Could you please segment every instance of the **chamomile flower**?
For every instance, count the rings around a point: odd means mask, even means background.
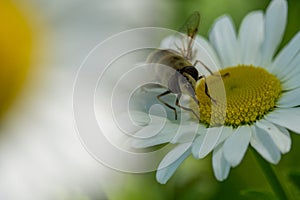
[[[231,167],[235,167],[240,164],[249,146],[253,147],[264,159],[271,163],[276,164],[280,161],[281,155],[289,152],[291,145],[289,130],[300,134],[300,127],[298,123],[300,119],[300,67],[300,31],[275,57],[275,54],[283,36],[286,24],[287,14],[287,2],[283,0],[273,0],[268,7],[265,14],[261,11],[253,11],[244,18],[237,35],[232,21],[230,17],[226,15],[217,19],[211,30],[208,41],[200,37],[195,40],[206,50],[212,63],[207,63],[205,58],[199,53],[195,58],[201,60],[208,66],[214,65],[217,69],[216,73],[221,74],[227,101],[222,101],[219,91],[219,87],[214,85],[215,76],[208,76],[206,82],[209,86],[211,95],[216,101],[216,109],[212,109],[214,104],[205,92],[204,80],[198,84],[195,91],[199,101],[198,109],[200,113],[199,121],[188,112],[189,117],[181,117],[180,125],[177,121],[167,121],[165,126],[157,135],[145,140],[135,139],[132,144],[135,147],[147,147],[170,142],[177,145],[164,157],[157,170],[157,182],[166,183],[183,161],[191,154],[197,159],[203,158],[212,152],[212,161],[215,177],[220,181],[227,179]],[[152,127],[139,130],[138,135],[146,134]],[[168,42],[162,41],[163,45]],[[180,129],[179,133],[174,133]]]

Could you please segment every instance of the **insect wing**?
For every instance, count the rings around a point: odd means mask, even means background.
[[[182,28],[179,29],[178,33],[173,36],[171,36],[169,43],[169,48],[176,49],[182,56],[188,60],[192,60],[194,55],[193,48],[194,41],[196,34],[197,34],[200,21],[200,16],[199,12],[194,12],[187,20],[182,27]]]
[[[197,34],[200,21],[200,13],[196,11],[196,12],[193,13],[187,20],[181,29],[179,29],[179,33],[180,32],[187,34],[190,38],[195,38],[193,37]]]

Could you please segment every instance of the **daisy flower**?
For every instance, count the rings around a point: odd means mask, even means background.
[[[283,0],[272,0],[265,13],[258,11],[251,12],[242,21],[238,34],[236,34],[234,25],[230,17],[226,15],[217,19],[212,28],[209,35],[209,41],[199,36],[196,40],[207,52],[209,60],[198,51],[196,58],[203,61],[206,65],[216,69],[214,73],[222,74],[223,89],[226,95],[226,101],[222,101],[222,96],[218,95],[220,88],[215,85],[215,76],[208,76],[206,80],[211,95],[216,101],[216,109],[213,109],[214,105],[211,100],[205,93],[204,80],[197,84],[195,91],[199,101],[198,109],[200,113],[200,122],[188,112],[181,112],[188,117],[182,116],[180,123],[175,121],[167,120],[165,125],[156,136],[146,139],[133,139],[132,146],[139,148],[148,147],[170,142],[176,146],[165,156],[158,167],[156,178],[159,183],[166,183],[183,161],[191,154],[197,159],[203,158],[212,152],[212,165],[216,179],[222,181],[227,178],[231,167],[235,167],[240,164],[249,146],[253,147],[264,159],[273,164],[277,164],[281,160],[281,155],[289,152],[291,145],[291,139],[289,131],[300,133],[300,128],[298,124],[300,120],[300,68],[300,32],[275,56],[277,50],[284,33],[287,17],[287,2]],[[151,124],[138,132],[137,135],[146,135],[151,129],[155,130],[156,124]],[[163,45],[168,42],[169,38],[162,42],[162,48],[168,48]]]

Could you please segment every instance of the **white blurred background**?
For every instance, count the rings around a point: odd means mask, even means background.
[[[9,108],[3,115],[0,124],[0,199],[15,200],[74,199],[107,199],[107,195],[117,185],[122,185],[119,174],[101,165],[90,156],[81,144],[76,132],[72,110],[72,89],[78,68],[90,50],[100,42],[112,35],[131,28],[146,26],[161,26],[171,19],[171,8],[169,3],[163,3],[158,1],[136,0],[122,1],[124,0],[96,1],[72,0],[24,0],[6,1],[17,8],[29,25],[31,30],[33,47],[32,61],[29,67],[29,71],[20,91]]]

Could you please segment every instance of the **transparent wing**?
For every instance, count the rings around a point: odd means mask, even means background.
[[[170,41],[167,41],[170,43],[169,46],[171,49],[174,49],[179,52],[182,56],[188,60],[192,60],[195,53],[194,53],[193,49],[194,39],[198,31],[198,29],[200,21],[200,16],[199,12],[196,11],[191,15],[189,17],[182,27],[182,28],[179,29],[178,33],[173,36],[171,36]]]

